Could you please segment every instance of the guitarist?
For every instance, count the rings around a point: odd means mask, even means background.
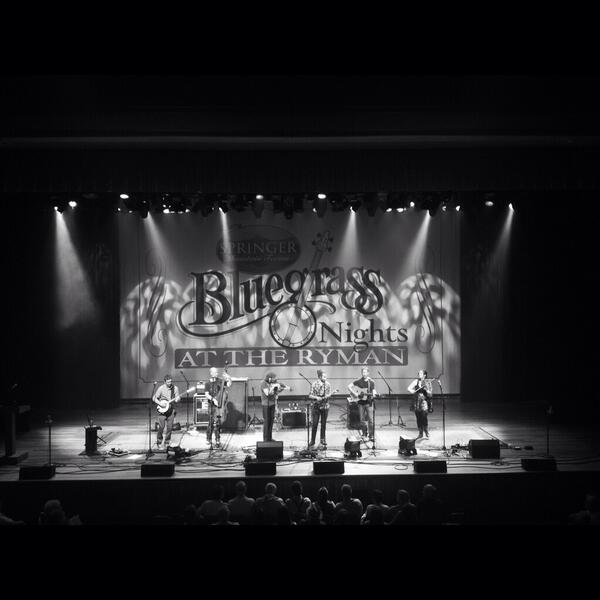
[[[329,408],[329,399],[332,394],[331,384],[327,380],[326,372],[318,368],[317,373],[317,379],[312,383],[309,399],[313,400],[311,413],[312,423],[312,428],[311,441],[309,447],[315,446],[317,427],[321,419],[320,445],[323,449],[327,449],[326,436],[326,425]]]
[[[359,407],[361,415],[361,424],[363,428],[363,437],[367,432],[364,423],[368,422],[368,431],[369,441],[374,441],[374,419],[373,398],[379,395],[375,388],[375,382],[369,375],[369,369],[365,367],[361,369],[361,378],[355,381],[348,386],[354,396],[354,388],[360,388],[361,392],[359,399]]]
[[[163,440],[163,431],[164,433],[165,448],[169,446],[175,415],[174,403],[179,402],[179,392],[178,387],[173,384],[171,375],[167,374],[164,377],[164,383],[158,387],[152,401],[159,406],[161,403],[170,401],[172,399],[176,399],[168,407],[168,411],[158,414],[157,448],[161,449]]]
[[[231,378],[226,373],[222,378],[218,377],[218,372],[217,368],[213,367],[209,369],[209,379],[206,385],[206,392],[209,397],[209,419],[207,431],[207,443],[212,443],[212,437],[214,432],[216,445],[220,446],[220,419],[221,421],[220,409],[218,405],[218,401],[225,388],[231,386]]]
[[[429,438],[428,425],[428,412],[433,412],[431,399],[433,395],[431,381],[427,379],[427,370],[419,370],[418,374],[418,378],[413,380],[407,389],[415,397],[414,404],[414,409],[419,431],[418,439],[422,438],[424,432],[427,439]]]

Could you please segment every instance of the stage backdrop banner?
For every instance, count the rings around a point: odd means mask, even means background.
[[[360,368],[367,365],[380,393],[389,392],[381,376],[386,377],[393,393],[406,393],[406,387],[422,367],[442,384],[434,384],[434,392],[460,393],[459,214],[449,210],[430,217],[427,212],[381,213],[374,217],[352,212],[328,213],[322,219],[312,212],[296,213],[292,219],[266,211],[258,220],[252,212],[215,212],[205,218],[199,214],[150,214],[145,220],[134,214],[119,214],[119,233],[121,268],[121,398],[149,397],[153,387],[167,372],[185,386],[184,375],[192,383],[207,379],[209,367],[227,368],[232,377],[248,377],[248,394],[259,394],[258,384],[271,370],[298,395],[308,394],[309,386],[302,376],[314,381],[317,369],[325,370],[334,387],[345,393],[349,383],[360,377]]]

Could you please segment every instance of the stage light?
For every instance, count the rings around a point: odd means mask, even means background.
[[[409,204],[410,208],[414,208],[415,206],[415,202],[413,201],[412,200]]]
[[[435,194],[427,194],[422,203],[421,208],[428,210],[430,216],[434,217],[440,207],[442,202],[442,198],[441,198]]]
[[[59,213],[63,213],[66,209],[68,204],[66,198],[59,196],[52,196],[51,199],[53,206],[54,210]]]
[[[491,192],[488,192],[483,195],[484,199],[484,203],[486,207],[492,207],[494,206],[495,194]]]
[[[317,198],[313,202],[313,210],[319,217],[323,217],[327,209],[327,202],[325,194],[318,194]]]
[[[77,207],[77,202],[74,200],[70,200],[68,203],[71,208],[73,208]]]
[[[125,200],[129,198],[129,195],[125,193],[121,193],[123,194],[120,194],[120,198],[124,200]]]
[[[459,212],[460,212],[461,208],[460,204],[459,206],[458,204],[455,208],[456,211]]]
[[[256,218],[260,218],[264,209],[264,196],[259,194],[252,202],[252,209],[254,213]]]
[[[162,212],[165,214],[170,214],[171,210],[170,212],[169,208],[164,208]]]
[[[511,203],[510,202],[508,206],[511,211],[514,211],[515,210],[513,204]]]

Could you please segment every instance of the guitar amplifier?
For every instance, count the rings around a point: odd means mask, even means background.
[[[295,428],[306,427],[306,415],[305,411],[301,410],[293,410],[285,409],[281,411],[282,419],[282,426],[286,427]]]
[[[201,427],[207,427],[209,422],[210,415],[209,408],[209,400],[205,394],[195,394],[193,398],[194,410],[194,425]]]

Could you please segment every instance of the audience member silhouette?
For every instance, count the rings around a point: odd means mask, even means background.
[[[368,505],[361,519],[361,524],[363,524],[367,521],[371,519],[371,513],[375,508],[381,509],[384,518],[387,513],[389,506],[383,503],[383,491],[376,489],[372,491],[373,499],[373,503]]]
[[[198,510],[198,514],[203,517],[207,524],[212,524],[217,522],[220,509],[227,505],[223,502],[224,492],[223,485],[215,484],[212,490],[211,498],[202,502]]]
[[[349,512],[350,524],[360,524],[360,520],[363,513],[363,506],[361,501],[357,498],[352,498],[352,488],[350,484],[343,484],[341,488],[341,493],[342,497],[341,501],[336,504],[335,509],[336,514],[340,509],[345,509]]]
[[[307,515],[307,511],[311,504],[310,498],[303,496],[303,489],[301,481],[294,481],[291,485],[292,496],[288,498],[285,501],[292,522],[297,524],[306,519]]]
[[[266,484],[265,489],[265,495],[257,499],[254,506],[256,522],[262,525],[275,525],[277,522],[279,508],[285,505],[283,499],[277,496],[277,486],[271,482]]]
[[[417,507],[411,502],[409,493],[403,489],[399,489],[396,498],[397,504],[389,508],[387,515],[387,522],[394,525],[400,525],[415,524],[417,521]]]
[[[249,525],[253,523],[254,519],[254,511],[255,499],[247,496],[246,493],[246,484],[242,479],[236,483],[235,488],[236,495],[231,499],[229,500],[228,505],[230,512],[230,519],[242,525]]]

